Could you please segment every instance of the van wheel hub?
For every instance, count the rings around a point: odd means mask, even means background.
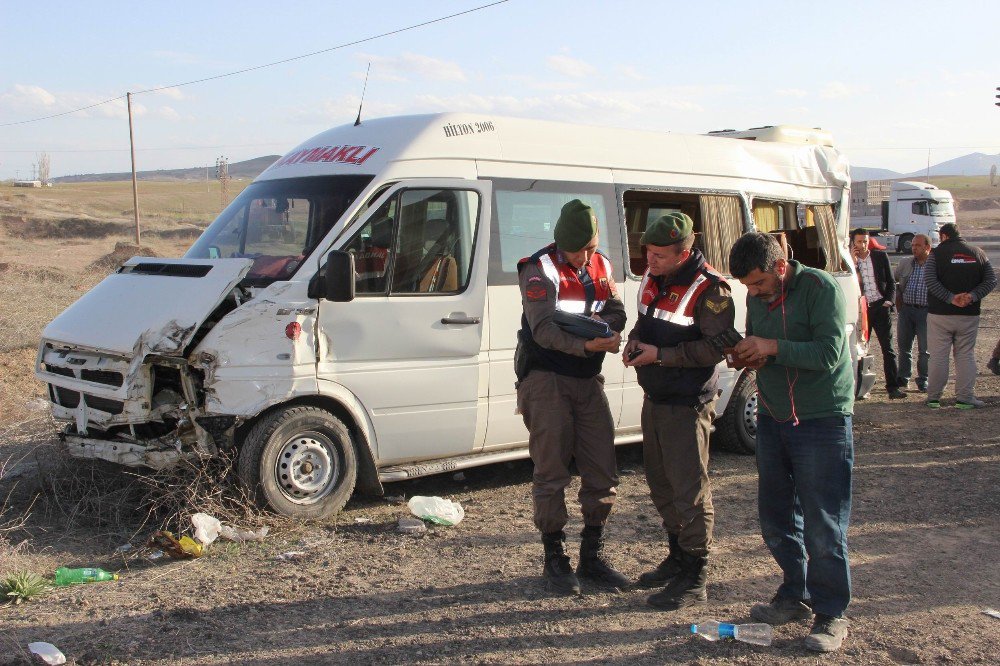
[[[311,432],[297,435],[286,441],[278,455],[275,472],[279,487],[288,499],[298,503],[306,504],[316,502],[331,491],[339,472],[335,446],[329,439],[319,433]]]
[[[744,403],[742,413],[743,421],[743,425],[747,433],[752,437],[756,437],[757,426],[758,392],[754,391],[752,395],[748,397]]]

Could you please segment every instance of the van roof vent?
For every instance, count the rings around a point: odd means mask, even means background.
[[[832,134],[821,128],[813,128],[791,125],[778,125],[757,127],[746,130],[721,130],[709,132],[709,136],[761,141],[766,142],[777,142],[799,144],[806,144],[830,146],[834,145]]]
[[[204,277],[212,269],[212,265],[198,264],[183,264],[173,263],[144,262],[125,266],[119,269],[118,273],[134,273],[152,275],[158,275],[176,277],[192,277],[197,278]]]

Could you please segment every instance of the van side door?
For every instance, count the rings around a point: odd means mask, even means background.
[[[369,211],[344,232],[336,246],[355,255],[355,299],[345,303],[319,301],[317,370],[320,383],[333,381],[349,389],[362,403],[372,423],[376,441],[371,443],[380,465],[446,457],[468,453],[481,446],[485,435],[488,365],[481,353],[485,312],[491,189],[487,181],[422,179],[399,182],[384,193]]]

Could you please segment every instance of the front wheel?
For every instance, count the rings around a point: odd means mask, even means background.
[[[268,415],[253,426],[247,436],[240,451],[237,470],[240,480],[261,506],[290,517],[311,519],[327,517],[336,513],[346,504],[354,489],[357,476],[357,463],[354,445],[349,431],[342,421],[323,409],[309,406],[297,406],[279,410]]]
[[[714,442],[723,449],[744,454],[755,454],[756,447],[758,393],[755,381],[755,372],[748,370],[741,375],[734,389],[721,419],[717,420]]]

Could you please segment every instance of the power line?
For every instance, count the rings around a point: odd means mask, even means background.
[[[287,142],[277,142],[242,144],[228,144],[197,146],[175,146],[165,147],[135,148],[138,152],[185,150],[207,150],[239,148],[258,148],[278,146],[286,147],[294,143],[292,140]],[[105,148],[83,149],[8,149],[0,148],[0,153],[17,153],[32,154],[44,152],[49,153],[105,153],[128,152],[129,148]]]
[[[498,0],[498,1],[446,16],[350,42],[305,54],[224,74],[204,78],[176,84],[141,90],[132,94],[140,94],[181,87],[236,75],[274,66],[353,46],[422,27],[474,12],[508,2],[510,0]]]
[[[112,98],[86,106],[72,110],[33,119],[0,124],[1,127],[13,126],[41,121],[75,113],[106,104],[119,100],[124,99],[126,95],[120,95],[120,96]]]
[[[459,12],[405,27],[320,50],[284,59],[231,72],[175,84],[156,87],[133,92],[133,95],[155,92],[167,89],[182,87],[237,75],[303,59],[349,47],[423,27],[475,12],[505,3],[510,0],[497,0],[497,1]],[[25,124],[71,114],[122,99],[125,95],[120,96],[73,110],[47,116],[27,120],[4,123],[0,123],[0,127],[4,127]]]

